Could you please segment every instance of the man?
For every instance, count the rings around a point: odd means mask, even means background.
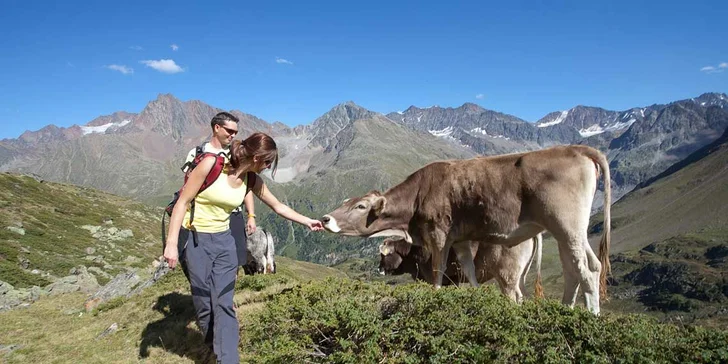
[[[227,112],[220,112],[211,119],[212,136],[209,142],[203,144],[203,152],[219,153],[223,152],[227,161],[229,157],[229,147],[238,132],[238,125],[239,119],[233,115]],[[238,266],[244,266],[247,260],[246,251],[246,229],[248,234],[252,234],[256,229],[253,194],[249,193],[245,198],[243,204],[247,213],[247,224],[245,224],[242,206],[240,206],[234,210],[230,217],[230,227],[236,243],[238,262]],[[185,244],[190,230],[181,227],[178,242],[180,244],[179,248],[180,264],[186,276],[188,276],[186,263],[183,258],[184,254]],[[190,162],[194,159],[196,152],[196,148],[193,148],[188,154],[184,164]]]

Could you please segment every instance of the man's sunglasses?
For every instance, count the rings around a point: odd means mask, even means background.
[[[237,130],[224,127],[224,126],[219,125],[220,127],[226,131],[228,135],[235,136],[238,132]]]

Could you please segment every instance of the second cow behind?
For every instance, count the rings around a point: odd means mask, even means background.
[[[484,283],[495,278],[502,293],[514,301],[520,303],[524,297],[526,276],[535,258],[536,262],[537,278],[535,284],[535,296],[543,297],[540,274],[542,251],[542,235],[538,234],[534,239],[529,239],[511,248],[501,245],[495,245],[474,242],[470,242],[478,283]],[[431,256],[423,247],[410,244],[403,239],[390,239],[385,240],[380,246],[380,273],[393,275],[410,274],[414,280],[422,280],[431,284],[435,282],[431,270]],[[463,283],[467,281],[454,254],[450,254],[446,270],[444,274],[443,285]]]

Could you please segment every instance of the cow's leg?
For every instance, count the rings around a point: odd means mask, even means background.
[[[593,314],[599,314],[599,290],[598,281],[600,266],[598,261],[589,256],[594,254],[588,245],[588,241],[586,237],[586,229],[582,234],[576,233],[553,234],[559,243],[559,251],[563,267],[565,284],[564,294],[562,302],[568,306],[573,307],[575,303],[578,290],[580,286],[583,288],[587,307]]]
[[[441,249],[436,247],[431,250],[431,261],[433,276],[433,282],[434,288],[439,289],[442,285],[443,275],[447,267],[446,265],[449,253],[449,249]]]
[[[599,314],[600,299],[599,282],[601,267],[601,263],[589,244],[586,231],[582,237],[585,254],[586,253],[588,265],[588,290],[587,287],[587,283],[584,283],[585,302],[588,309],[596,314]]]
[[[439,231],[434,231],[429,234],[424,243],[425,246],[429,247],[431,255],[431,263],[433,275],[433,282],[434,288],[439,289],[442,285],[443,276],[447,268],[447,262],[450,249],[452,245],[452,242],[447,242],[446,239],[445,234]]]
[[[479,287],[475,270],[474,262],[474,258],[472,254],[471,241],[458,243],[453,245],[453,249],[454,249],[462,270],[469,282],[471,286],[475,287]]]

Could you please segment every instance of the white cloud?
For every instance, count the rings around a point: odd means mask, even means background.
[[[701,72],[704,72],[709,74],[714,73],[719,73],[724,71],[724,69],[728,68],[728,63],[725,62],[721,63],[716,67],[717,66],[705,66],[700,69]]]
[[[293,65],[293,62],[290,61],[279,57],[276,57],[276,63],[281,64],[286,64]]]
[[[475,98],[481,100],[485,98],[485,95],[481,93],[476,95],[475,94]]]
[[[133,74],[134,70],[126,65],[122,65],[112,64],[113,65],[109,65],[105,66],[105,68],[116,71],[120,72],[123,74]]]
[[[179,48],[179,46],[175,44],[171,44],[173,45],[170,45],[170,47],[173,51],[177,51]]]
[[[144,49],[142,47],[137,45],[138,46],[130,46],[129,48],[133,50],[140,51]]]
[[[172,74],[177,73],[184,72],[184,69],[175,63],[175,61],[171,59],[163,59],[159,60],[144,60],[139,62],[144,64],[148,67],[150,67],[158,71],[165,73]]]

